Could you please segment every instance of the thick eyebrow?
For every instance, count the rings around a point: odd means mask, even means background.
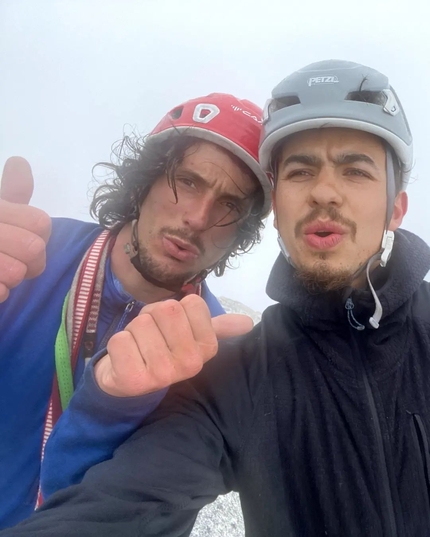
[[[357,162],[363,162],[368,164],[372,166],[373,168],[378,169],[373,159],[366,154],[358,153],[346,153],[338,156],[334,159],[334,163],[338,165],[353,164]]]
[[[280,168],[284,168],[292,163],[297,163],[312,166],[316,166],[321,165],[322,161],[320,158],[313,155],[305,154],[293,154],[286,158],[281,164]]]
[[[178,173],[183,173],[188,176],[194,180],[198,183],[202,184],[209,189],[213,189],[213,183],[202,177],[201,175],[190,169],[184,167],[182,168],[178,168]],[[242,197],[232,193],[222,192],[222,196],[226,201],[230,201],[239,205],[244,203],[249,200],[253,199],[255,192],[255,190],[248,195]]]
[[[336,165],[340,165],[351,164],[359,162],[363,162],[368,164],[372,166],[373,168],[378,169],[373,159],[368,156],[368,155],[360,153],[346,153],[338,156],[333,159],[333,163]],[[280,168],[284,168],[292,163],[297,163],[306,165],[311,166],[321,166],[322,160],[314,155],[306,154],[293,154],[286,158],[282,164]]]

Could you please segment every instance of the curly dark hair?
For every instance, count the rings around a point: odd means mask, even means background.
[[[197,138],[182,133],[178,133],[167,140],[160,142],[149,137],[126,136],[112,148],[112,162],[99,162],[94,168],[101,166],[111,171],[111,178],[107,180],[96,189],[90,207],[90,213],[104,228],[116,233],[127,223],[139,217],[139,210],[152,185],[161,175],[166,174],[170,185],[176,196],[175,176],[176,170],[183,160],[186,151],[200,142]],[[261,241],[261,232],[264,227],[262,210],[264,201],[263,188],[259,188],[248,217],[238,222],[239,230],[231,251],[220,259],[217,264],[207,269],[207,273],[214,272],[217,277],[223,275],[227,266],[231,267],[231,260],[249,251],[253,246]],[[242,170],[259,184],[255,174],[236,156],[229,153]]]

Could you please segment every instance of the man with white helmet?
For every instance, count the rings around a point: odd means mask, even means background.
[[[423,280],[430,267],[430,248],[414,234],[398,229],[407,210],[406,186],[412,162],[412,140],[404,112],[386,77],[373,69],[353,63],[334,60],[313,64],[287,77],[275,89],[266,109],[259,160],[273,178],[275,221],[282,251],[269,278],[267,292],[278,304],[271,306],[251,333],[220,345],[220,351],[195,378],[172,386],[162,403],[131,438],[118,448],[112,459],[88,471],[81,484],[56,493],[32,519],[9,532],[7,537],[70,535],[136,536],[145,535],[171,537],[188,536],[199,508],[231,489],[240,492],[247,536],[322,536],[421,537],[430,533],[430,284]],[[202,317],[206,307],[201,300],[202,319],[181,325],[186,343],[185,330],[200,331],[210,326]],[[158,325],[160,334],[168,334],[168,327]]]
[[[210,310],[209,317],[223,314],[223,309],[206,285],[205,278],[211,271],[221,277],[231,258],[246,251],[259,241],[264,218],[270,209],[270,183],[257,162],[262,110],[248,101],[218,93],[191,100],[173,108],[144,140],[125,137],[119,147],[118,161],[107,165],[114,177],[98,188],[91,205],[92,214],[98,218],[99,225],[67,219],[50,219],[46,213],[28,205],[32,189],[31,169],[25,159],[11,158],[5,167],[0,196],[0,346],[1,367],[0,384],[2,416],[0,420],[0,527],[8,527],[19,522],[34,510],[38,489],[41,457],[46,439],[83,376],[86,363],[98,352],[106,357],[97,362],[99,385],[112,395],[138,396],[125,407],[117,398],[103,392],[94,382],[93,361],[86,371],[86,378],[77,401],[89,409],[89,416],[80,415],[76,423],[79,441],[90,448],[70,453],[71,461],[62,452],[59,460],[51,461],[48,448],[43,467],[78,467],[81,452],[93,465],[106,456],[102,430],[122,411],[124,424],[109,430],[117,442],[124,440],[125,426],[135,428],[145,415],[155,408],[164,395],[166,386],[198,372],[191,356],[188,363],[156,360],[143,362],[140,355],[148,341],[154,341],[150,303],[164,299],[162,317],[168,322],[184,314],[193,315],[195,299],[200,296]],[[238,317],[231,333],[241,333],[252,328],[249,318]],[[131,382],[116,372],[125,352],[128,373],[135,373]],[[63,446],[72,430],[70,425],[55,435],[56,442]],[[229,335],[231,326],[220,317],[216,322],[218,334]],[[184,298],[186,307],[178,312],[177,300]],[[172,329],[171,334],[174,348],[177,333]]]

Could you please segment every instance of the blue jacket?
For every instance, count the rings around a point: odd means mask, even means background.
[[[88,248],[100,233],[102,228],[96,224],[61,218],[53,220],[53,230],[47,249],[47,265],[43,274],[36,279],[25,281],[12,291],[7,301],[0,305],[0,406],[2,410],[0,421],[0,528],[12,526],[31,514],[35,506],[40,474],[40,454],[45,417],[52,387],[54,368],[54,343],[60,323],[62,305],[80,261]],[[124,311],[131,298],[114,278],[108,265],[98,329],[98,346],[104,345],[104,333],[108,330],[116,331],[129,322],[138,312],[143,304],[136,304],[125,318]],[[213,316],[222,313],[222,307],[204,285],[203,294]],[[153,396],[141,411],[144,416],[155,407],[157,397]],[[79,383],[83,370],[82,366],[76,369],[75,386]],[[50,452],[45,453],[45,469],[50,465]]]

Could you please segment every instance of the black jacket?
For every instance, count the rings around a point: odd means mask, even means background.
[[[91,469],[81,484],[52,496],[42,511],[14,529],[1,532],[0,536],[156,536],[171,537],[188,536],[198,510],[218,495],[232,489],[240,491],[247,537],[362,537],[424,537],[430,535],[430,285],[422,281],[430,267],[430,250],[420,239],[407,232],[397,232],[393,255],[387,269],[377,269],[373,276],[384,311],[379,329],[355,330],[348,321],[344,294],[309,295],[293,276],[293,270],[282,257],[277,260],[268,284],[268,294],[281,303],[266,310],[261,323],[248,335],[223,345],[219,353],[196,378],[172,387],[162,405],[116,453],[113,459]],[[363,325],[373,312],[374,303],[367,291],[353,292],[350,297],[355,305],[353,316]]]

